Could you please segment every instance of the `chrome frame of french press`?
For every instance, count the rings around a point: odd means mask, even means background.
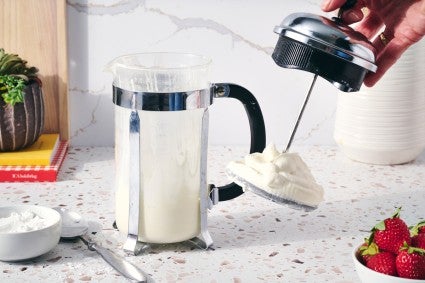
[[[247,114],[250,128],[251,140],[249,153],[264,151],[266,140],[265,127],[262,112],[257,100],[248,90],[241,86],[229,83],[214,83],[207,89],[186,92],[168,93],[135,92],[126,90],[113,86],[113,103],[119,106],[132,109],[129,120],[131,146],[134,142],[134,155],[132,151],[131,162],[139,164],[132,169],[133,179],[141,173],[139,169],[140,163],[140,150],[139,146],[140,124],[137,115],[137,110],[156,111],[177,111],[204,108],[204,114],[202,118],[201,139],[200,182],[200,236],[187,240],[200,248],[207,249],[212,246],[213,242],[208,230],[207,211],[220,201],[225,201],[237,197],[243,193],[243,189],[235,183],[231,183],[218,187],[212,184],[207,184],[206,175],[207,167],[208,127],[209,117],[208,108],[213,102],[213,98],[234,98],[242,103]],[[130,191],[136,196],[129,195],[133,202],[129,208],[129,229],[127,240],[124,246],[125,250],[136,255],[146,248],[150,244],[138,242],[139,205],[139,181],[132,179]]]
[[[207,249],[212,246],[213,242],[209,232],[208,233],[207,210],[211,208],[213,203],[210,198],[210,191],[218,188],[211,188],[207,183],[206,176],[207,166],[208,126],[209,118],[208,107],[212,102],[212,94],[210,89],[206,89],[187,92],[167,93],[137,92],[125,90],[113,85],[113,102],[117,105],[122,107],[131,109],[131,113],[129,118],[130,164],[130,171],[129,206],[128,230],[127,239],[124,245],[124,250],[135,255],[139,254],[142,250],[146,249],[151,243],[141,243],[138,239],[139,234],[140,204],[140,174],[144,174],[140,170],[140,121],[138,113],[139,110],[150,111],[179,111],[203,108],[205,109],[202,119],[201,138],[200,183],[199,187],[200,203],[200,236],[188,240],[200,248]]]

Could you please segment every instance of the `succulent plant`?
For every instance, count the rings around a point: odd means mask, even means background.
[[[0,152],[15,151],[31,145],[36,141],[43,131],[44,125],[44,101],[41,81],[37,75],[38,69],[34,67],[28,67],[27,62],[15,54],[9,54],[5,52],[3,48],[0,48]]]
[[[24,91],[23,90],[27,82],[32,79],[36,79],[38,70],[36,67],[27,67],[27,61],[21,59],[17,54],[9,54],[5,52],[3,48],[0,48],[0,94],[4,101],[8,104],[15,105],[16,103],[23,102]]]

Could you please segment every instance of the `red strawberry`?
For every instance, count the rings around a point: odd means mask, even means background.
[[[378,246],[381,251],[386,251],[398,254],[399,250],[405,242],[410,245],[411,242],[409,229],[405,222],[400,218],[400,212],[401,208],[398,208],[393,216],[382,221],[375,226],[372,230],[373,234],[372,233],[373,240]]]
[[[403,278],[418,279],[425,279],[425,250],[407,246],[409,245],[405,245],[401,249],[400,253],[396,256],[396,267],[398,275]]]
[[[368,262],[370,258],[379,253],[379,249],[377,245],[373,242],[370,241],[370,237],[369,239],[366,238],[364,243],[359,249],[359,254],[361,258],[363,264],[365,264]]]
[[[411,239],[411,246],[423,249],[425,249],[425,219],[414,226],[410,227]]]
[[[420,248],[425,250],[425,234],[420,234],[413,236],[411,239],[411,245],[414,247]]]
[[[396,255],[390,252],[385,252],[385,251],[374,255],[370,257],[366,264],[367,267],[375,271],[385,274],[395,276],[397,275],[396,262]]]

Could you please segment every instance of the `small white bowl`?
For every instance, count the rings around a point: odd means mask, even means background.
[[[19,261],[33,258],[45,254],[54,248],[59,243],[61,228],[61,215],[56,211],[47,207],[32,205],[17,205],[15,206],[0,207],[0,218],[7,218],[14,212],[21,214],[25,212],[31,212],[43,219],[43,224],[41,228],[29,231],[21,232],[0,232],[0,261]]]
[[[403,278],[388,275],[377,272],[367,267],[361,263],[357,256],[358,252],[359,246],[353,250],[352,254],[352,258],[355,266],[356,271],[362,283],[397,283],[424,283],[424,280],[420,280]]]

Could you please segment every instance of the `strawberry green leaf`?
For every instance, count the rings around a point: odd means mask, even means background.
[[[373,231],[377,230],[381,230],[381,231],[385,230],[385,222],[384,220],[376,224],[372,230]]]
[[[363,246],[359,249],[361,253],[361,255],[374,255],[379,253],[379,247],[374,243],[372,243],[367,246]]]
[[[414,226],[409,227],[410,233],[411,231],[411,236],[415,236],[419,234],[419,230],[421,227],[425,227],[425,220],[423,220],[421,221]]]
[[[394,213],[391,218],[399,218],[400,216],[400,214],[402,207],[398,207]]]
[[[423,255],[425,255],[425,249],[423,249],[416,247],[410,246],[406,243],[408,242],[404,242],[403,246],[400,249],[402,252],[403,250],[408,252],[409,254],[416,253]]]
[[[425,254],[425,250],[420,248],[414,247],[409,247],[408,249],[408,253],[417,253],[423,255]]]

